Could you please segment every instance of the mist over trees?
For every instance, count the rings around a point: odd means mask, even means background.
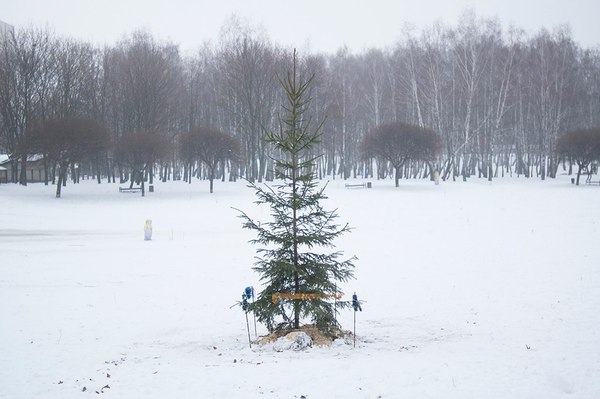
[[[219,167],[223,170],[228,166],[227,162],[237,162],[240,158],[240,145],[237,139],[224,132],[211,128],[197,128],[183,135],[180,141],[180,155],[184,161],[184,179],[191,183],[193,174],[197,173],[201,170],[198,166],[204,165],[206,169],[207,177],[210,183],[210,193],[213,193],[213,183]],[[224,179],[224,171],[221,174]]]
[[[399,170],[390,160],[382,157],[364,158],[360,147],[368,132],[381,125],[401,123],[435,131],[440,136],[440,151],[432,161],[408,159],[397,178],[430,178],[430,163],[438,168],[442,179],[493,178],[511,175],[540,178],[554,177],[562,165],[556,146],[559,138],[566,132],[600,126],[600,48],[581,48],[573,39],[567,27],[543,30],[529,37],[517,28],[504,29],[498,20],[481,18],[467,11],[456,26],[434,25],[419,32],[404,31],[403,39],[388,49],[371,48],[356,54],[343,47],[334,54],[300,53],[299,72],[314,75],[308,116],[320,121],[325,118],[321,141],[312,150],[323,155],[316,163],[318,176],[341,179],[363,177],[389,178]],[[113,182],[117,173],[121,181],[158,176],[161,180],[222,179],[242,176],[251,181],[272,180],[275,172],[270,148],[265,142],[265,132],[276,129],[277,113],[283,101],[275,75],[283,76],[292,49],[282,48],[259,32],[233,18],[224,25],[219,42],[199,44],[196,54],[182,55],[177,45],[156,39],[150,32],[136,31],[112,46],[101,48],[70,38],[58,37],[52,30],[33,27],[19,30],[0,41],[0,151],[13,155],[12,180],[26,184],[27,154],[37,150],[26,146],[28,132],[50,120],[85,117],[108,130],[110,149],[76,160],[80,174]],[[234,161],[207,162],[186,153],[180,142],[200,126],[228,133],[239,147]],[[117,147],[143,133],[145,138],[160,135],[168,145],[140,168]],[[55,159],[48,158],[49,171],[58,170]]]
[[[580,176],[585,170],[588,174],[595,173],[591,167],[593,162],[600,159],[600,128],[591,128],[589,129],[580,129],[568,132],[561,136],[558,140],[556,148],[558,155],[565,161],[569,161],[570,165],[574,165],[578,166],[576,178],[576,184],[579,185]]]
[[[66,185],[67,175],[71,169],[74,181],[78,180],[80,176],[75,170],[76,166],[87,161],[94,168],[99,168],[99,159],[104,156],[109,147],[109,140],[106,129],[94,120],[82,117],[67,117],[55,119],[47,119],[42,124],[30,127],[24,144],[29,152],[43,154],[44,160],[46,183],[48,183],[48,168],[51,163],[53,170],[53,175],[56,180],[56,197],[61,198],[61,187]]]
[[[398,188],[402,168],[411,162],[424,162],[427,166],[430,177],[433,178],[435,168],[433,164],[441,146],[440,141],[440,137],[433,130],[422,128],[417,126],[400,123],[380,124],[366,134],[361,144],[361,149],[366,160],[375,158],[381,166],[388,163],[394,168],[395,174],[395,184]],[[418,172],[420,167],[415,168]]]

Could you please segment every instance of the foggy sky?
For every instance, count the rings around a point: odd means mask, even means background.
[[[0,19],[18,28],[33,24],[37,26],[48,24],[59,34],[99,44],[114,44],[125,35],[137,29],[146,28],[158,38],[179,44],[184,51],[194,50],[207,40],[218,40],[221,27],[234,14],[256,26],[261,26],[270,39],[282,45],[332,53],[345,44],[356,53],[368,47],[386,48],[401,38],[405,23],[410,23],[417,31],[438,21],[454,26],[465,9],[472,8],[480,17],[498,17],[506,28],[511,23],[531,34],[543,27],[550,29],[560,24],[569,24],[576,42],[585,47],[594,47],[600,44],[600,25],[597,21],[600,11],[600,0],[489,0],[483,1],[461,0],[299,0],[295,1],[277,0],[172,0],[168,1],[148,0],[0,0]]]

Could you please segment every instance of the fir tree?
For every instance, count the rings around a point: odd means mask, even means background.
[[[337,215],[335,211],[326,211],[321,205],[321,201],[327,198],[324,193],[325,185],[319,189],[315,173],[315,161],[320,157],[313,154],[315,145],[320,141],[322,123],[315,126],[306,111],[311,100],[309,91],[314,75],[307,79],[300,77],[297,71],[296,54],[294,50],[292,71],[287,73],[286,79],[279,79],[285,93],[285,101],[282,114],[278,115],[279,129],[266,133],[266,141],[274,146],[274,154],[279,154],[274,160],[276,184],[260,186],[250,183],[258,198],[257,203],[270,205],[272,220],[262,223],[254,220],[242,211],[243,227],[256,231],[257,238],[250,242],[260,246],[254,268],[260,275],[264,288],[251,308],[260,322],[264,323],[270,331],[283,328],[300,328],[300,321],[309,318],[321,331],[330,332],[332,328],[338,327],[332,297],[342,294],[336,284],[353,278],[354,257],[341,261],[342,252],[334,250],[334,239],[349,231],[349,226],[336,224]],[[284,299],[273,303],[273,294],[283,294]],[[307,294],[301,299],[299,294]]]

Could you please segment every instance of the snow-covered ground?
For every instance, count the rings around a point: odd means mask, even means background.
[[[373,189],[345,189],[343,180],[329,182],[327,209],[337,208],[341,222],[349,222],[355,230],[338,241],[339,249],[357,258],[356,280],[344,285],[348,297],[355,291],[364,302],[364,311],[357,314],[357,348],[343,344],[297,352],[277,352],[248,348],[245,315],[239,307],[229,308],[240,299],[244,286],[260,287],[258,275],[251,270],[255,248],[248,243],[253,233],[242,229],[234,206],[264,220],[270,210],[253,205],[254,193],[242,183],[216,183],[214,195],[208,194],[208,182],[156,184],[156,191],[145,196],[119,193],[116,185],[89,181],[65,187],[62,199],[55,199],[52,185],[0,185],[0,398],[72,398],[87,397],[138,398],[390,398],[600,398],[600,187],[573,186],[565,175],[556,180],[499,179],[490,183],[481,179],[436,185],[426,181],[402,181],[399,189],[390,180],[373,182]],[[153,220],[153,241],[143,241],[145,219]],[[339,317],[344,328],[352,329],[352,312],[345,312]]]

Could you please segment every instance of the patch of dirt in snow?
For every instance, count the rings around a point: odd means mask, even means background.
[[[315,346],[328,346],[332,344],[334,340],[338,339],[351,340],[353,334],[349,331],[339,330],[335,330],[331,336],[327,336],[314,325],[306,325],[296,329],[287,329],[275,331],[268,335],[261,337],[256,342],[261,346],[272,344],[280,338],[285,336],[293,332],[303,332],[310,336],[312,340],[312,344]]]

